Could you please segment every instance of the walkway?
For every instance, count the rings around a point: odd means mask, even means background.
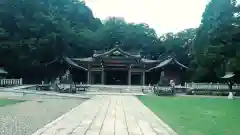
[[[60,117],[54,121],[46,125],[44,128],[40,129],[32,135],[176,135],[176,133],[172,130],[160,120],[146,107],[134,96],[112,96],[108,95],[104,96],[100,95],[94,97],[91,99],[86,101],[80,105],[64,115]]]
[[[1,87],[0,90],[15,90],[24,89],[36,86],[34,85],[23,85],[19,86],[9,87],[7,88]]]

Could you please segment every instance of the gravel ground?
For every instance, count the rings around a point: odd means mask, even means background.
[[[81,99],[67,98],[60,97],[46,96],[26,95],[18,99],[28,100],[27,101],[20,103],[15,104],[13,105],[9,105],[2,107],[0,107],[0,135],[30,135],[46,124],[54,120],[68,111],[77,106],[85,100]],[[17,99],[16,96],[15,99]]]

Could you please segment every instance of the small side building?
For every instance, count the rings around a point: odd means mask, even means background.
[[[4,68],[0,67],[0,79],[1,79],[5,78],[8,73]]]
[[[146,71],[153,74],[152,78],[156,78],[156,77],[158,78],[154,80],[159,82],[156,83],[164,84],[162,85],[169,84],[170,80],[175,80],[173,81],[177,84],[184,84],[184,82],[185,72],[188,67],[182,64],[176,59],[174,55],[172,55],[163,60],[157,65],[153,67]],[[157,74],[160,76],[153,76]]]

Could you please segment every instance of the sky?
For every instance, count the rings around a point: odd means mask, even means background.
[[[170,32],[177,32],[183,30],[187,28],[194,28],[198,27],[201,21],[201,17],[206,5],[208,0],[85,0],[87,6],[88,6],[92,9],[94,16],[103,20],[107,19],[109,17],[120,17],[124,18],[127,22],[142,23],[147,23],[150,27],[155,29],[155,31],[159,34]]]

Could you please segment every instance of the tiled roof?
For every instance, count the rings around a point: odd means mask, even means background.
[[[93,56],[93,57],[97,57],[106,56],[115,52],[118,52],[124,55],[131,57],[139,58],[142,56],[140,54],[134,55],[124,51],[118,46],[116,46],[116,47],[106,52],[99,54],[95,53]]]
[[[222,77],[220,78],[225,78],[225,79],[234,77],[236,75],[232,72],[228,72]]]
[[[7,74],[8,72],[2,68],[0,66],[0,74]]]
[[[72,58],[72,60],[81,61],[90,62],[94,60],[94,58],[90,57],[86,57],[88,58]]]
[[[74,62],[71,58],[67,57],[63,57],[64,61],[69,64],[69,65],[77,68],[82,69],[87,71],[87,69],[81,66]]]
[[[161,62],[156,66],[148,70],[148,71],[152,71],[150,70],[161,68],[171,63],[177,64],[178,65],[184,68],[188,68],[188,67],[182,64],[174,58],[173,57],[169,57],[169,58]]]

